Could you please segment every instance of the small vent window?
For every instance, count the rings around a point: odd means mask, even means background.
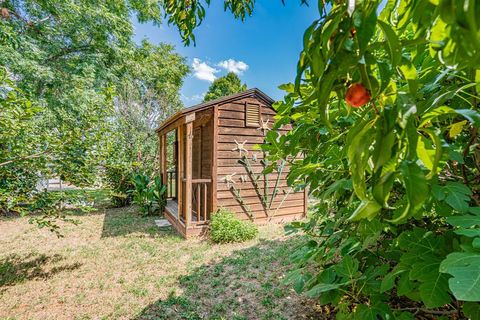
[[[245,121],[245,125],[248,127],[258,127],[260,122],[260,105],[250,104],[246,103]]]

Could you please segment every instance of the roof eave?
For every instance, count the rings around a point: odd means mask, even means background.
[[[258,88],[253,88],[243,92],[234,94],[199,104],[186,108],[177,112],[165,120],[155,131],[159,132],[173,122],[180,118],[184,115],[194,112],[206,109],[215,105],[252,96],[257,95],[268,103],[273,105],[274,100]]]

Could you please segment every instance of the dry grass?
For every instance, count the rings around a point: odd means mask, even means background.
[[[191,240],[185,241],[170,230],[159,230],[154,224],[154,217],[140,217],[133,207],[125,209],[102,209],[96,212],[76,216],[81,223],[77,226],[69,224],[62,225],[63,238],[58,238],[47,230],[40,230],[23,218],[0,220],[0,319],[217,319],[221,317],[240,319],[289,319],[306,317],[312,312],[305,304],[305,300],[280,284],[280,279],[288,267],[287,258],[290,249],[297,240],[283,238],[281,226],[268,226],[260,229],[260,238],[243,244],[213,245],[207,241]]]

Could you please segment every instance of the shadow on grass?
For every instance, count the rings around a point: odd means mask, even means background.
[[[71,271],[79,268],[81,263],[61,264],[59,263],[65,259],[61,255],[57,254],[49,256],[42,254],[37,254],[32,253],[25,255],[12,254],[0,260],[0,293],[8,287],[24,281],[38,279],[48,279],[61,272],[66,271]]]
[[[183,293],[179,295],[174,292],[165,300],[160,300],[146,307],[134,320],[159,319],[303,319],[322,319],[321,315],[316,313],[314,309],[315,303],[296,293],[288,286],[281,283],[285,274],[290,267],[289,256],[293,249],[299,242],[300,238],[289,238],[285,240],[263,240],[258,245],[237,251],[215,263],[204,265],[196,269],[191,273],[178,279]]]
[[[159,227],[155,225],[155,220],[159,219],[163,219],[163,217],[158,215],[152,216],[142,216],[139,212],[137,206],[129,206],[131,207],[115,208],[106,209],[103,223],[102,234],[102,238],[109,237],[120,237],[130,235],[130,236],[145,237],[178,237],[178,234],[170,227],[159,228]]]

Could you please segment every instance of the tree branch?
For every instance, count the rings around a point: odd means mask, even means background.
[[[61,49],[59,53],[53,55],[45,59],[45,62],[49,62],[57,59],[71,53],[75,53],[85,51],[89,49],[91,49],[91,47],[90,43],[88,44],[76,47],[69,47]]]
[[[49,153],[48,151],[45,151],[31,155],[21,157],[14,159],[9,160],[2,163],[0,163],[0,167],[16,162],[40,157],[41,156]]]
[[[393,311],[410,311],[421,312],[430,314],[441,315],[445,315],[458,314],[459,311],[457,310],[448,310],[442,311],[432,310],[424,308],[408,307],[410,308],[405,308],[393,309]]]
[[[42,19],[35,21],[30,20],[24,17],[20,14],[13,10],[6,8],[1,8],[7,10],[7,13],[9,17],[10,15],[22,21],[29,27],[33,27],[49,20],[50,18],[51,20],[51,15],[48,16]],[[3,2],[4,1],[0,1],[0,6]]]

